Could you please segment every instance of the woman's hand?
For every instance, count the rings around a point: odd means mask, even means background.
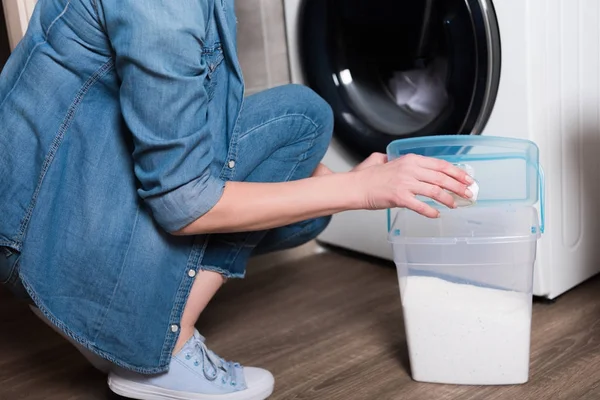
[[[353,170],[356,180],[363,194],[363,204],[360,208],[371,209],[381,209],[399,207],[408,208],[422,215],[433,218],[438,217],[439,213],[436,209],[415,198],[418,194],[435,200],[451,208],[456,208],[454,199],[446,190],[453,192],[464,198],[469,198],[473,195],[467,188],[474,180],[464,171],[443,160],[410,154],[388,162],[384,159],[384,155],[375,153]]]

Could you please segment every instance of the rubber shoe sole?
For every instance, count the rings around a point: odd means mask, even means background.
[[[108,386],[115,394],[132,399],[141,400],[265,400],[273,393],[274,383],[272,376],[268,381],[262,382],[256,387],[250,387],[245,390],[241,391],[224,394],[202,394],[183,392],[147,385],[122,378],[112,372],[108,378]]]

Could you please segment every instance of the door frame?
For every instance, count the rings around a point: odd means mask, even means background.
[[[27,30],[28,24],[37,2],[36,0],[2,0],[8,34],[9,45],[12,52],[22,38]]]

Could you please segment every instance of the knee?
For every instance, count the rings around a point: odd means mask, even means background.
[[[328,226],[331,220],[332,216],[325,216],[323,217],[316,218],[310,222],[311,227],[310,232],[307,233],[307,237],[305,239],[306,242],[316,239]]]
[[[317,222],[315,231],[313,239],[314,239],[318,236],[327,228],[331,221],[332,217],[333,216],[325,216],[323,217],[317,218]]]
[[[330,216],[325,216],[308,220],[298,223],[298,225],[301,229],[298,234],[295,235],[294,238],[289,241],[288,245],[290,248],[299,246],[314,240],[326,229],[330,222],[332,217]]]
[[[300,108],[304,110],[305,114],[311,118],[316,124],[326,130],[331,131],[333,128],[333,112],[331,106],[319,95],[312,89],[306,86],[295,84],[289,84],[287,89],[291,91],[291,97],[299,104]]]
[[[300,112],[311,121],[316,131],[314,146],[323,149],[323,154],[329,145],[332,136],[334,124],[334,116],[331,106],[320,96],[313,90],[306,86],[295,84],[290,84],[281,88],[287,92],[287,98],[294,103],[294,108]]]

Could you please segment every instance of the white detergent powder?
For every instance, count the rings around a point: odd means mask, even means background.
[[[432,277],[410,276],[403,280],[403,309],[413,378],[418,381],[461,384],[518,384],[528,381],[530,341],[531,309],[531,296],[527,294],[454,283]]]

